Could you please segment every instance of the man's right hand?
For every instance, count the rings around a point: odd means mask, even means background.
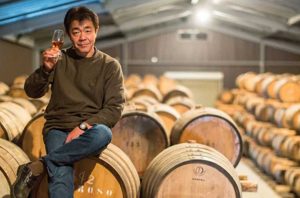
[[[42,55],[43,55],[43,66],[45,70],[45,71],[50,72],[53,70],[58,60],[60,54],[60,50],[57,48],[49,48],[44,51]]]
[[[67,143],[78,137],[86,131],[81,130],[79,127],[75,127],[68,135],[66,139],[65,143]],[[87,123],[86,122],[87,126],[87,129],[89,129],[93,127]]]
[[[78,137],[85,132],[78,127],[75,127],[68,135],[66,139],[65,143],[68,143],[74,139]]]

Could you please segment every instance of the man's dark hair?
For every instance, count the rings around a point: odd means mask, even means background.
[[[65,16],[64,21],[64,25],[65,29],[69,35],[69,31],[70,25],[74,20],[82,21],[88,19],[86,20],[91,20],[96,30],[99,26],[99,19],[96,13],[95,13],[91,10],[85,7],[81,6],[79,7],[74,7],[68,10]]]

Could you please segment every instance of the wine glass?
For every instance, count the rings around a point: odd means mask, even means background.
[[[60,29],[56,29],[56,31],[55,29],[52,37],[52,48],[56,48],[61,49],[64,43],[64,31]],[[61,59],[62,54],[60,53],[62,52],[60,52],[57,58],[60,59]]]

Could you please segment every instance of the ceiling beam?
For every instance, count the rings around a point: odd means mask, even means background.
[[[32,31],[38,29],[43,28],[61,23],[62,24],[66,12],[70,7],[65,7],[65,9],[57,11],[54,10],[50,13],[35,17],[27,19],[15,21],[15,22],[0,26],[0,37],[2,36],[12,34],[10,33],[17,34],[24,34]],[[100,1],[96,2],[93,0],[92,3],[89,3],[85,5],[87,7],[91,9],[97,13],[105,12],[105,11],[99,2]],[[71,7],[73,6],[78,6],[85,2],[83,1],[78,1],[77,4],[73,3]]]
[[[216,7],[215,15],[223,15],[225,20],[228,18],[234,19],[230,21],[233,21],[240,22],[239,25],[243,26],[244,23],[244,25],[248,25],[252,24],[253,27],[259,27],[267,33],[268,32],[271,34],[281,31],[290,33],[295,35],[299,35],[300,37],[300,28],[296,27],[289,27],[285,22],[281,22],[277,19],[278,20],[272,20],[270,16],[264,15],[260,16],[244,12],[221,8],[222,7]],[[286,21],[284,18],[282,21]]]
[[[233,36],[239,38],[251,41],[259,44],[263,44],[267,46],[275,48],[294,53],[299,54],[300,54],[300,47],[297,45],[296,45],[282,41],[268,39],[262,38],[262,35],[253,35],[253,34],[237,30],[237,29],[230,27],[218,24],[211,24],[207,26],[208,29],[225,34]]]
[[[130,42],[147,38],[161,34],[166,33],[173,31],[175,31],[178,29],[185,27],[187,27],[186,23],[185,23],[181,21],[181,22],[174,23],[173,25],[164,25],[158,26],[158,25],[146,31],[138,32],[138,33],[134,31],[130,33],[127,33],[126,38],[122,38],[111,40],[105,41],[101,41],[101,40],[96,43],[96,45],[99,49],[104,48],[112,47],[118,45],[122,44],[126,42]]]
[[[124,42],[130,42],[147,38],[153,36],[174,31],[176,31],[179,29],[185,28],[192,29],[196,28],[204,31],[208,29],[214,31],[233,36],[237,36],[240,38],[250,41],[258,43],[260,41],[260,37],[258,36],[254,36],[253,34],[249,34],[245,32],[239,31],[235,29],[226,27],[220,28],[219,24],[213,24],[205,26],[195,26],[195,24],[189,22],[183,21],[178,21],[172,25],[168,24],[162,25],[157,25],[146,31],[140,32],[132,32],[127,34],[126,39],[118,39],[114,41],[104,41],[96,42],[100,49],[101,48],[111,47],[115,45],[121,44]]]
[[[106,41],[100,41],[95,44],[99,49],[111,47],[122,44],[126,42],[131,42],[137,40],[144,39],[153,36],[168,32],[175,31],[182,28],[194,28],[213,31],[228,35],[249,41],[259,44],[263,44],[266,46],[272,47],[293,53],[300,54],[300,47],[286,42],[279,42],[274,40],[266,39],[262,39],[263,35],[250,33],[245,31],[239,30],[233,27],[227,26],[222,23],[211,23],[204,26],[196,26],[189,22],[178,21],[172,25],[163,24],[159,26],[155,26],[151,29],[141,32],[133,32],[127,35],[127,37],[123,39],[118,39]]]
[[[292,25],[299,24],[300,22],[300,14],[298,14],[289,18],[287,24],[290,26],[294,26]]]
[[[298,11],[296,10],[300,10],[300,7],[299,0],[264,0],[265,3],[267,3],[283,7],[285,7],[296,12]]]
[[[248,23],[242,19],[239,18],[226,13],[215,10],[214,12],[213,10],[213,17],[215,20],[222,21],[229,23],[235,26],[248,29],[254,31],[260,32],[266,34],[270,34],[272,31],[271,27],[264,25],[260,24],[256,24],[249,22]]]
[[[187,17],[191,15],[191,12],[189,11],[181,11],[183,12],[178,12],[173,14],[167,13],[162,13],[154,15],[147,16],[135,19],[127,22],[123,22],[123,23],[119,25],[120,29],[125,32],[131,31],[137,29],[139,29],[154,25],[163,23],[174,20],[178,20],[179,18],[183,18]]]
[[[144,16],[149,15],[153,15],[159,13],[159,12],[169,10],[178,11],[178,9],[184,10],[185,9],[186,11],[187,7],[186,6],[191,4],[188,4],[184,3],[185,7],[180,7],[180,6],[176,4],[181,3],[186,1],[184,0],[160,0],[146,1],[144,0],[144,2],[139,4],[134,5],[120,8],[113,10],[112,9],[113,16],[116,22],[120,24],[126,21],[138,18]]]
[[[268,14],[275,16],[278,16],[288,18],[293,15],[297,13],[297,12],[294,8],[283,6],[279,4],[274,3],[274,0],[223,0],[221,4],[222,5],[226,5],[229,3],[232,5],[237,5],[246,9],[250,9],[257,12]]]
[[[4,40],[8,40],[8,41],[22,45],[30,48],[34,48],[35,42],[33,39],[27,36],[18,37],[14,35],[11,35],[3,37]]]

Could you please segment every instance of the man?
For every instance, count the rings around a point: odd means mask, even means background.
[[[114,59],[108,55],[96,49],[94,45],[99,27],[99,20],[97,15],[90,10],[84,7],[76,7],[69,10],[66,14],[64,21],[65,29],[72,43],[72,47],[62,52],[60,60],[57,57],[60,52],[58,48],[51,48],[46,50],[43,54],[43,65],[27,78],[25,85],[25,90],[28,96],[35,98],[41,97],[47,92],[50,84],[52,93],[50,101],[45,112],[46,121],[43,132],[47,155],[36,161],[20,166],[18,170],[17,179],[12,188],[12,197],[16,198],[27,197],[36,181],[45,170],[48,174],[48,180],[49,186],[48,193],[50,198],[66,198],[73,197],[74,186],[73,185],[73,163],[89,155],[93,155],[97,154],[109,144],[112,138],[111,129],[119,119],[125,102],[122,71],[119,63]]]

